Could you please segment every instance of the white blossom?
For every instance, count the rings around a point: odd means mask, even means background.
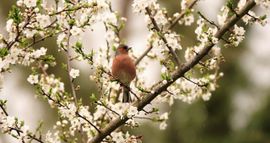
[[[80,72],[78,69],[74,69],[72,68],[69,73],[69,75],[73,78],[75,78],[79,76]]]
[[[23,1],[27,8],[35,7],[37,3],[37,0],[23,0]]]
[[[187,1],[189,0],[182,0],[181,3],[181,9],[183,10],[187,8],[188,1],[187,3]]]
[[[114,142],[119,143],[125,143],[125,141],[124,134],[121,132],[113,132],[112,134],[111,132],[112,139]]]
[[[161,122],[159,126],[160,130],[165,130],[167,128],[167,124],[166,121],[162,121],[164,122]]]
[[[160,114],[160,119],[163,120],[167,120],[168,118],[168,112],[163,113],[161,116]]]
[[[228,16],[229,11],[230,11],[228,7],[227,6],[223,6],[221,9],[221,14],[217,16],[218,22],[218,24],[222,26],[223,25],[224,25]]]
[[[25,34],[26,38],[31,38],[35,35],[37,31],[35,30],[33,30],[27,29],[22,32]]]
[[[16,6],[20,6],[19,7],[23,5],[23,0],[17,0],[16,4],[18,5]]]
[[[38,79],[38,75],[30,75],[27,79],[27,81],[31,84],[37,84],[39,80]]]
[[[132,6],[135,13],[137,13],[145,11],[146,6],[147,7],[151,7],[155,5],[156,1],[157,0],[134,0]]]
[[[194,21],[194,16],[191,14],[187,15],[185,15],[184,20],[184,22],[186,26],[190,26]]]
[[[14,27],[14,20],[13,19],[9,19],[6,23],[6,28],[7,32],[12,32]]]
[[[165,16],[164,12],[161,10],[160,10],[155,14],[154,18],[157,24],[161,26],[166,26],[164,25],[168,24],[168,21],[166,17]]]
[[[269,8],[270,6],[270,1],[268,0],[255,0],[256,4],[263,6],[266,8]]]
[[[234,46],[238,46],[239,44],[245,37],[244,38],[245,31],[243,27],[240,27],[236,25],[234,25],[233,32],[234,33],[230,35],[232,36],[228,39],[233,43]]]
[[[178,35],[175,33],[167,33],[164,35],[167,41],[167,44],[175,50],[178,49],[178,50],[182,49],[182,48],[179,42],[180,40],[179,35]]]
[[[39,58],[40,56],[44,56],[46,54],[47,50],[46,48],[42,47],[41,48],[33,52],[32,55],[34,58]]]
[[[73,26],[71,30],[70,29],[70,33],[74,36],[76,36],[82,33],[82,29],[76,26]]]
[[[49,15],[37,14],[36,18],[41,28],[44,28],[50,25],[51,23],[50,16]]]
[[[239,9],[241,9],[245,6],[246,2],[246,0],[241,0],[237,3],[239,4],[237,5]]]
[[[131,106],[128,108],[128,112],[127,115],[129,118],[137,114],[138,112],[137,107]]]

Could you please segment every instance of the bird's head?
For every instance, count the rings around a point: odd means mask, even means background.
[[[123,54],[128,54],[128,52],[131,48],[126,45],[122,44],[120,45],[119,45],[116,51],[116,55]]]

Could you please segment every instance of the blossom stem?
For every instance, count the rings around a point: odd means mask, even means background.
[[[70,50],[70,40],[71,34],[70,32],[71,26],[68,32],[67,47],[66,54],[67,62],[67,66],[69,81],[70,82],[71,90],[74,100],[76,106],[78,109],[78,104],[77,97],[73,81],[73,79],[70,74],[71,68],[71,58],[70,53],[71,55]]]

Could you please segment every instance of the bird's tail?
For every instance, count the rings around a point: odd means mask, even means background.
[[[122,102],[124,103],[131,102],[131,99],[128,87],[122,86],[122,91],[123,95]]]

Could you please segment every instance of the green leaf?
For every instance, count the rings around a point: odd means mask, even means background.
[[[76,47],[81,49],[82,47],[82,43],[80,42],[76,42],[75,47],[76,45]]]
[[[22,20],[21,12],[19,8],[14,5],[13,5],[10,12],[9,13],[8,17],[10,18],[8,19],[13,19],[16,24],[19,24]]]
[[[262,15],[264,16],[260,16],[259,19],[261,20],[265,20],[267,17],[267,15]]]
[[[97,98],[95,95],[96,94],[91,94],[90,97],[90,101],[95,102],[97,102],[98,99]]]
[[[234,1],[232,0],[228,0],[226,4],[227,7],[231,9],[233,9],[233,7]]]
[[[6,56],[7,54],[8,56],[8,49],[6,48],[0,48],[0,56],[1,58]]]
[[[45,55],[43,58],[44,61],[49,62],[54,62],[55,60],[55,58],[51,55]]]
[[[42,9],[41,3],[42,5],[42,0],[37,0],[37,7],[40,9]]]
[[[71,26],[75,25],[75,21],[76,23],[75,19],[70,19],[68,22],[69,25]]]

